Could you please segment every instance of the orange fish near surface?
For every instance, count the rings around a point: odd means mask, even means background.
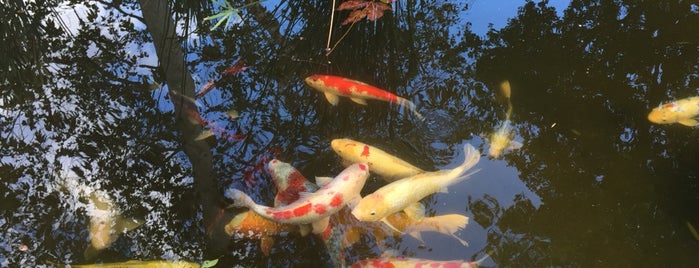
[[[469,262],[461,260],[442,261],[423,259],[399,257],[383,257],[372,259],[363,260],[355,263],[351,266],[352,268],[373,267],[432,267],[436,268],[440,267],[449,268],[472,268],[479,267],[484,260],[490,256],[486,255],[485,257],[473,262]]]
[[[312,75],[304,79],[307,85],[323,93],[330,104],[334,106],[338,104],[340,96],[347,97],[358,104],[367,105],[366,99],[371,99],[383,101],[404,106],[410,110],[421,120],[423,119],[422,115],[417,111],[415,104],[407,100],[392,93],[366,83],[359,81],[337,76],[327,75]]]
[[[695,96],[660,105],[660,106],[653,109],[648,116],[648,120],[653,123],[664,124],[679,123],[683,125],[693,127],[699,125],[699,122],[695,118],[699,116],[699,96]]]
[[[284,224],[278,223],[274,221],[266,219],[253,212],[245,211],[236,215],[224,228],[226,233],[230,236],[235,236],[259,239],[261,250],[265,255],[269,255],[270,250],[274,243],[274,236],[284,233],[296,232],[299,228],[298,225]]]

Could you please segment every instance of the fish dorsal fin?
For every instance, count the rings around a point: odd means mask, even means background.
[[[397,250],[393,249],[386,249],[381,255],[382,258],[387,258],[396,257],[400,256],[399,252]]]
[[[423,204],[419,202],[417,202],[410,205],[404,209],[405,214],[410,218],[417,221],[423,218],[425,214],[425,208]]]
[[[697,119],[688,118],[686,119],[682,119],[677,122],[683,125],[693,127],[699,125],[699,121],[695,120]]]
[[[339,97],[336,95],[328,92],[324,92],[324,94],[327,100],[331,105],[335,106],[337,105],[339,101]]]
[[[332,177],[316,177],[315,180],[317,185],[321,187],[322,187],[330,183],[333,179]]]
[[[366,100],[358,98],[350,98],[353,102],[363,105],[368,105],[368,102],[367,104]]]
[[[299,199],[297,201],[302,199],[309,198],[313,195],[313,193],[307,192],[303,191],[305,192],[301,192],[297,193],[299,194]]]
[[[329,225],[330,217],[328,216],[318,221],[311,223],[312,229],[312,233],[317,234],[322,234],[326,229]]]

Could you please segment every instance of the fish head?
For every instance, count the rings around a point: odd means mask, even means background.
[[[111,212],[107,211],[95,211],[91,213],[89,230],[90,234],[90,241],[92,246],[97,250],[101,250],[106,248],[110,246],[114,239],[112,227],[114,222]]]
[[[502,153],[511,140],[511,135],[504,129],[506,128],[502,128],[497,131],[490,136],[490,143],[488,151],[489,156],[494,158],[498,158]]]
[[[282,191],[287,188],[288,183],[287,180],[286,171],[292,166],[287,163],[281,161],[277,159],[272,159],[267,163],[266,168],[267,173],[271,176],[276,187],[278,191]]]
[[[346,159],[353,155],[360,155],[357,153],[361,146],[356,142],[352,140],[348,139],[335,139],[331,141],[331,147],[341,158]]]
[[[317,90],[322,91],[322,90],[325,86],[325,84],[324,79],[322,75],[319,75],[315,74],[317,75],[312,75],[305,78],[304,80],[306,84],[312,87]]]
[[[366,196],[360,200],[356,206],[352,209],[351,214],[356,218],[361,221],[377,221],[383,218],[389,214],[385,201],[381,195],[376,193],[371,194]]]
[[[649,113],[647,117],[650,122],[658,124],[668,124],[676,122],[679,120],[678,116],[679,114],[670,107],[667,107],[667,104],[655,108]]]

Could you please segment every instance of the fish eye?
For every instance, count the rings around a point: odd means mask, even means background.
[[[370,214],[371,215],[373,216],[377,214],[376,213],[375,211],[371,211]]]

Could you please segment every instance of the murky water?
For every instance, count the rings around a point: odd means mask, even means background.
[[[90,17],[89,7],[60,5],[55,9],[64,19],[58,20],[49,5],[4,6],[0,18],[10,23],[3,31],[7,49],[0,82],[4,90],[0,102],[0,200],[0,266],[14,267],[49,266],[133,260],[219,260],[218,267],[281,267],[332,266],[332,260],[321,239],[292,233],[275,237],[268,256],[262,253],[259,240],[227,236],[222,227],[241,209],[226,209],[225,189],[236,188],[250,194],[258,203],[272,205],[275,189],[263,167],[273,157],[292,164],[308,178],[337,175],[343,168],[329,141],[336,138],[350,138],[376,146],[426,170],[450,169],[463,161],[463,145],[469,143],[483,154],[472,177],[422,200],[429,215],[460,214],[470,217],[467,227],[455,234],[469,245],[441,233],[423,233],[421,241],[405,234],[378,239],[368,231],[343,249],[348,264],[388,253],[423,259],[472,261],[489,254],[483,265],[493,267],[564,267],[694,266],[699,259],[699,239],[691,231],[699,226],[699,135],[693,126],[651,124],[645,116],[658,104],[696,95],[699,83],[699,5],[683,1],[598,3],[594,1],[572,1],[566,10],[554,10],[544,3],[526,2],[504,28],[478,35],[469,28],[469,8],[459,1],[398,1],[380,19],[339,26],[351,12],[338,11],[331,41],[332,53],[326,56],[330,8],[328,1],[271,2],[242,9],[242,23],[210,30],[211,22],[180,27],[181,42],[186,50],[187,71],[171,73],[172,68],[154,69],[168,55],[177,60],[177,51],[164,54],[155,39],[142,22],[131,26],[126,11],[141,16],[139,3],[122,3],[121,10],[102,8]],[[66,177],[82,185],[108,193],[125,218],[140,218],[146,223],[126,233],[91,260],[83,256],[89,241],[90,197],[73,187],[65,187]],[[318,73],[344,76],[381,87],[414,102],[426,120],[384,102],[370,100],[365,107],[344,98],[334,107],[318,92],[303,84],[304,77]],[[514,139],[524,145],[497,158],[488,157],[489,136],[505,118],[507,105],[497,91],[499,82],[510,80]],[[211,80],[216,86],[193,104],[167,90],[191,97]],[[365,195],[385,184],[381,178],[372,175],[363,191]],[[194,8],[199,19],[212,14],[211,7]],[[213,138],[194,140],[204,128],[212,132]],[[240,62],[248,68],[226,70]],[[232,119],[227,113],[233,109],[240,115]]]

